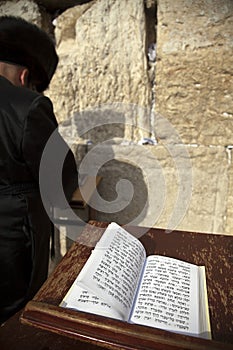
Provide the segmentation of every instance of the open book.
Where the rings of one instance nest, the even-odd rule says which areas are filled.
[[[110,223],[79,274],[61,303],[60,306],[101,315],[137,324],[149,326],[176,332],[211,339],[208,303],[205,272],[205,266],[198,266],[179,260],[165,256],[153,255],[146,257],[145,249],[139,240],[115,223]]]

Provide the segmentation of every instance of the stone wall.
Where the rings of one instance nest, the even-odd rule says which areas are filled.
[[[233,229],[232,206],[233,171],[232,167],[233,95],[232,72],[233,22],[233,2],[229,0],[176,0],[145,1],[141,0],[92,0],[79,5],[57,1],[38,1],[0,1],[0,13],[18,14],[51,31],[51,23],[54,19],[57,50],[60,58],[58,68],[46,94],[52,99],[61,132],[74,151],[81,171],[104,176],[97,194],[90,203],[99,210],[97,219],[124,223],[196,231],[231,234]],[[150,56],[156,54],[156,61]],[[152,51],[156,42],[156,52]]]
[[[176,1],[164,0],[159,2],[158,11],[157,54],[156,81],[157,86],[156,95],[157,110],[174,124],[184,143],[194,143],[204,145],[224,146],[232,143],[233,123],[233,102],[232,95],[233,91],[232,74],[233,58],[231,54],[233,47],[233,2],[229,0],[193,1],[182,0]]]
[[[157,55],[156,74],[156,112],[161,114],[172,123],[183,144],[187,145],[193,164],[194,180],[190,207],[182,223],[182,227],[194,228],[214,232],[232,233],[232,160],[233,102],[233,59],[231,54],[233,46],[233,4],[232,0],[193,1],[181,0],[174,2],[170,0],[158,1]],[[166,140],[170,137],[163,128],[161,132],[162,139]]]

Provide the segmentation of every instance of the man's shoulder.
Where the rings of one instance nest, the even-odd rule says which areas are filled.
[[[50,99],[46,97],[41,94],[24,87],[18,87],[14,85],[9,81],[3,77],[0,76],[0,110],[4,111],[8,114],[13,113],[22,121],[29,115],[31,110],[35,110],[35,108],[41,108],[42,105],[44,110],[48,108],[49,114],[53,109]]]
[[[11,100],[13,104],[21,104],[28,105],[28,106],[35,100],[42,97],[44,96],[42,95],[37,92],[27,88],[23,87],[19,87],[14,85],[8,80],[4,77],[0,75],[0,96],[4,99]]]

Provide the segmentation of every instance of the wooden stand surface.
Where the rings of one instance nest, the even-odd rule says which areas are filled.
[[[166,349],[180,350],[184,349],[201,350],[207,349],[212,350],[233,349],[232,286],[233,237],[229,236],[189,232],[175,231],[168,233],[161,229],[150,229],[140,238],[146,249],[148,255],[153,254],[165,255],[183,260],[199,265],[206,265],[208,295],[212,333],[213,340],[207,340],[178,334],[145,326],[135,325],[101,316],[62,308],[59,305],[89,256],[94,246],[101,236],[107,224],[91,221],[85,228],[80,236],[42,287],[33,300],[28,303],[21,316],[21,321],[24,325],[28,325],[60,335],[66,336],[64,339],[72,338],[82,342],[87,342],[87,347],[83,346],[86,350],[90,344],[98,348],[138,350],[143,349]],[[142,229],[138,227],[126,227],[127,230],[139,238]]]

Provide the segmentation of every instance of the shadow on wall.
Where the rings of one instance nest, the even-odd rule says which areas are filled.
[[[88,141],[89,145],[86,149],[86,154],[80,159],[78,154],[81,148],[77,147],[76,156],[78,160],[79,172],[93,176],[101,176],[102,180],[98,190],[93,196],[90,202],[90,206],[95,208],[98,212],[98,216],[99,220],[110,222],[115,220],[120,224],[127,224],[133,222],[138,225],[146,215],[148,192],[142,170],[135,164],[135,160],[131,158],[129,153],[125,152],[126,148],[131,145],[131,135],[138,126],[136,125],[137,115],[141,113],[140,109],[136,108],[131,105],[124,106],[120,105],[114,105],[113,108],[103,108],[86,111],[76,115],[73,119],[72,126],[73,137],[81,138]],[[114,147],[115,145],[119,145],[117,155]]]
[[[146,217],[148,206],[148,192],[146,184],[143,178],[143,174],[140,168],[131,164],[112,159],[102,166],[97,175],[103,177],[100,186],[99,186],[97,195],[93,195],[92,199],[90,200],[89,205],[97,209],[96,219],[100,221],[109,222],[115,221],[121,225],[140,225],[140,222]],[[84,226],[86,221],[88,221],[88,210],[81,210],[75,210],[75,213],[80,220],[80,224],[77,226],[67,225],[65,229],[66,233],[66,243],[65,251],[63,250],[62,256],[70,248],[74,241],[76,241]],[[57,254],[61,257],[61,242],[57,241]],[[118,188],[119,183],[124,179],[126,187]]]
[[[141,169],[135,165],[113,159],[109,161],[102,167],[98,173],[103,179],[99,188],[99,195],[105,200],[107,205],[109,205],[108,212],[101,210],[99,211],[98,216],[99,220],[109,222],[114,221],[125,225],[133,223],[135,225],[139,225],[142,220],[146,217],[148,205],[148,191],[147,186],[144,180],[143,174]],[[125,186],[123,183],[121,188],[118,188],[120,183],[123,179],[125,182]],[[93,196],[93,203],[96,204],[96,200]]]
[[[131,130],[135,130],[135,124],[136,114],[141,111],[133,106],[124,106],[122,111],[122,104],[120,107],[121,111],[117,108],[91,110],[80,113],[75,116],[70,124],[60,131],[69,144],[71,140],[76,144],[74,151],[80,174],[87,174],[90,176],[101,176],[102,180],[98,188],[91,199],[88,204],[97,211],[96,220],[108,222],[114,221],[122,225],[139,225],[147,215],[148,205],[148,189],[144,179],[143,171],[139,167],[130,153],[128,148],[135,149],[135,145],[126,139],[126,129],[128,128],[130,137]],[[55,237],[56,255],[54,261],[50,262],[50,273],[66,252],[77,239],[88,219],[88,211],[78,210],[73,211],[78,218],[79,224],[75,225],[67,225],[55,231]],[[85,140],[91,140],[91,143],[85,145]]]
[[[131,224],[138,225],[146,217],[147,209],[148,190],[144,179],[143,172],[128,151],[128,147],[134,148],[136,144],[131,141],[131,135],[137,129],[136,120],[138,120],[138,115],[146,114],[145,111],[132,105],[115,104],[111,106],[105,106],[94,109],[86,110],[77,114],[71,119],[71,123],[65,130],[66,137],[69,141],[72,139],[75,145],[74,152],[80,174],[87,174],[90,176],[101,176],[102,180],[98,189],[89,202],[89,205],[97,211],[97,219],[100,221],[115,221],[121,224]],[[74,238],[74,228],[67,227],[67,235]],[[77,211],[76,214],[83,221],[82,213]],[[117,152],[115,147],[117,144]]]
[[[74,140],[80,141],[82,140],[89,141],[89,144],[120,144],[127,145],[136,141],[138,134],[141,139],[142,134],[147,136],[150,132],[150,121],[151,113],[150,109],[143,108],[134,104],[116,103],[111,103],[113,104],[102,105],[98,107],[94,107],[75,114],[70,119],[70,137]]]

